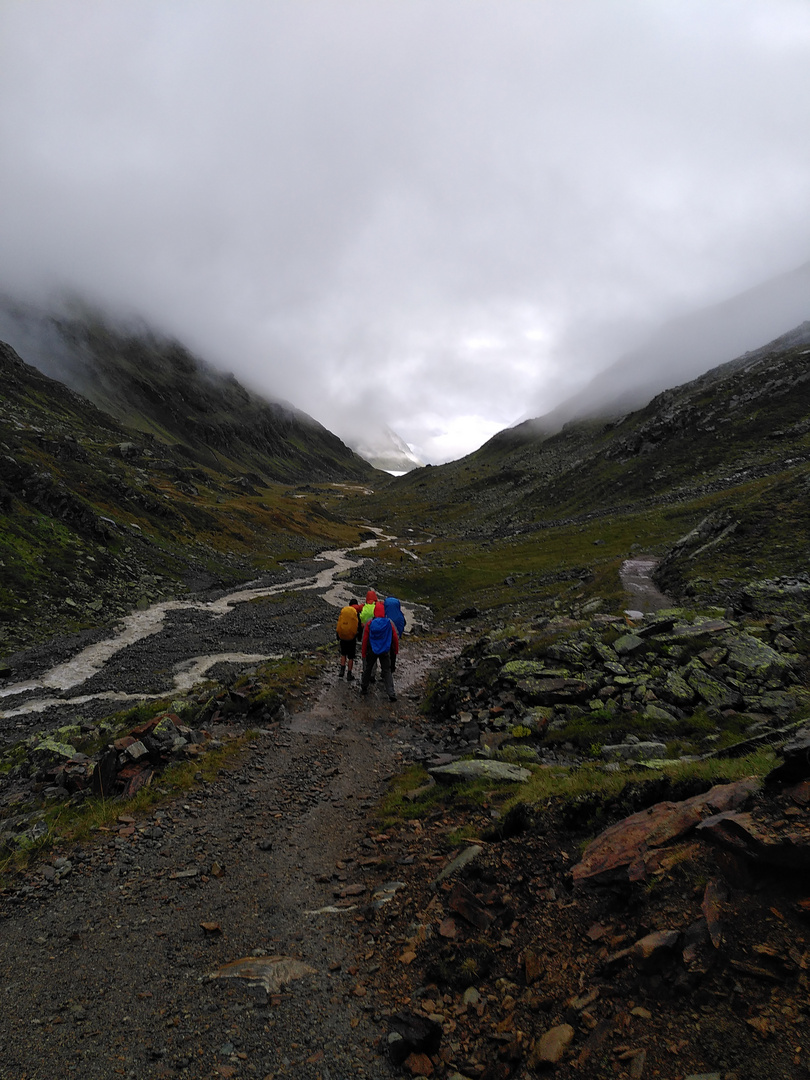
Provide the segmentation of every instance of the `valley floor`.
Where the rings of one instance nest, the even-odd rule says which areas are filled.
[[[587,806],[567,810],[552,801],[511,824],[498,819],[498,793],[473,803],[451,789],[420,815],[381,825],[379,802],[406,766],[473,749],[420,711],[432,667],[471,639],[457,630],[445,636],[406,635],[396,674],[398,701],[391,705],[377,683],[363,699],[355,683],[338,680],[332,659],[217,777],[137,818],[123,816],[80,848],[58,847],[0,892],[0,1079],[9,1080],[259,1077],[268,1080],[380,1080],[401,1073],[447,1080],[526,1080],[546,1070],[559,1079],[625,1077],[637,1080],[808,1080],[810,1056],[808,886],[806,870],[739,881],[718,901],[723,927],[722,948],[693,939],[702,968],[684,967],[679,951],[706,914],[707,884],[719,876],[715,857],[695,843],[650,887],[598,892],[574,886],[571,872],[594,833]],[[199,653],[305,651],[332,640],[335,609],[319,595],[286,594],[241,604],[213,622],[204,612],[178,612],[162,633],[132,645],[81,690],[165,691],[179,664]],[[102,697],[3,719],[6,737],[110,710]],[[778,794],[759,802],[774,829],[806,828],[809,786],[805,805]],[[16,658],[15,678],[33,678],[72,650],[67,644]],[[638,943],[665,934],[639,965]],[[658,947],[671,934],[678,950]]]

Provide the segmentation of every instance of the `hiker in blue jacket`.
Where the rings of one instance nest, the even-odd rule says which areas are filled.
[[[406,622],[405,616],[402,611],[399,599],[392,596],[387,596],[384,602],[385,613],[386,617],[390,619],[396,631],[399,643],[405,630]],[[392,650],[390,655],[391,661],[391,669],[392,673],[395,671],[398,648],[396,652]]]
[[[376,604],[374,616],[366,625],[363,635],[361,651],[363,666],[361,681],[361,695],[366,694],[378,660],[380,664],[382,680],[391,702],[396,701],[396,696],[393,679],[391,659],[398,651],[398,634],[393,622],[385,616],[385,608],[383,602]]]

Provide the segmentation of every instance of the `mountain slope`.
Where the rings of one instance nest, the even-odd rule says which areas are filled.
[[[315,420],[291,406],[267,401],[241,386],[234,377],[213,370],[178,343],[156,335],[146,328],[122,329],[84,311],[72,316],[48,315],[36,309],[8,303],[0,304],[0,339],[8,340],[26,360],[73,388],[128,428],[152,434],[167,444],[183,444],[200,463],[237,472],[252,471],[269,480],[369,480],[374,474],[373,468]]]
[[[253,474],[233,476],[233,460],[184,442],[163,442],[154,435],[126,428],[78,394],[22,361],[10,346],[0,342],[0,650],[6,652],[59,631],[92,626],[190,585],[195,587],[248,579],[286,559],[307,555],[335,543],[356,541],[357,531],[320,504],[334,485],[325,482],[320,492],[312,488],[317,476],[312,460],[305,492],[294,491]],[[351,470],[340,472],[330,459],[327,472],[337,471],[343,490]],[[257,449],[248,461],[263,462]]]
[[[780,275],[716,305],[670,321],[643,343],[602,372],[574,396],[543,417],[543,428],[556,431],[564,423],[576,417],[597,416],[615,416],[640,407],[661,391],[695,378],[731,357],[752,349],[780,334],[784,328],[810,318],[810,261],[794,270]]]
[[[662,556],[705,518],[704,543],[723,540],[700,555],[694,548],[667,579],[671,596],[690,595],[725,604],[754,578],[807,573],[810,543],[810,322],[766,346],[725,364],[680,387],[663,392],[643,408],[616,421],[575,421],[551,436],[531,421],[498,434],[479,450],[458,462],[417,470],[392,482],[365,511],[405,525],[417,522],[439,538],[417,551],[423,565],[398,566],[391,587],[405,594],[405,579],[414,583],[414,598],[437,593],[441,580],[447,599],[459,603],[477,578],[492,596],[509,597],[504,581],[515,578],[515,571],[542,576],[550,595],[558,588],[559,574],[596,579],[596,589],[617,591],[620,562],[639,546]],[[427,562],[442,563],[442,576],[427,570]]]

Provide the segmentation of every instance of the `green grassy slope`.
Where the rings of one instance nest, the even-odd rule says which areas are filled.
[[[709,517],[703,549],[690,547],[688,558],[668,567],[665,584],[673,596],[714,604],[737,603],[748,581],[807,572],[810,558],[810,323],[802,330],[682,386],[660,394],[644,408],[617,421],[590,420],[570,424],[552,436],[530,423],[500,434],[462,461],[415,471],[392,482],[357,507],[372,519],[403,531],[416,523],[434,538],[411,549],[418,561],[395,549],[388,553],[382,573],[389,587],[409,597],[457,611],[471,603],[487,608],[519,602],[528,597],[578,607],[597,596],[616,606],[625,601],[617,574],[623,560],[640,550],[664,557],[678,539]]]
[[[77,394],[25,364],[8,346],[0,345],[0,652],[5,653],[55,633],[91,626],[190,584],[239,581],[276,566],[279,560],[308,555],[333,543],[355,543],[359,530],[320,504],[335,489],[328,466],[321,477],[311,461],[305,492],[255,474],[234,476],[231,460],[217,468],[203,448],[198,456],[188,443],[174,444],[125,428]],[[342,475],[340,491],[352,480]]]

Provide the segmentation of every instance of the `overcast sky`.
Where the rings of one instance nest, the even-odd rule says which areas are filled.
[[[65,287],[121,312],[137,313],[266,396],[288,400],[343,436],[376,420],[390,425],[429,462],[459,457],[523,415],[543,415],[667,318],[720,300],[810,259],[810,3],[803,0],[105,0],[0,0],[0,289],[38,298]]]

